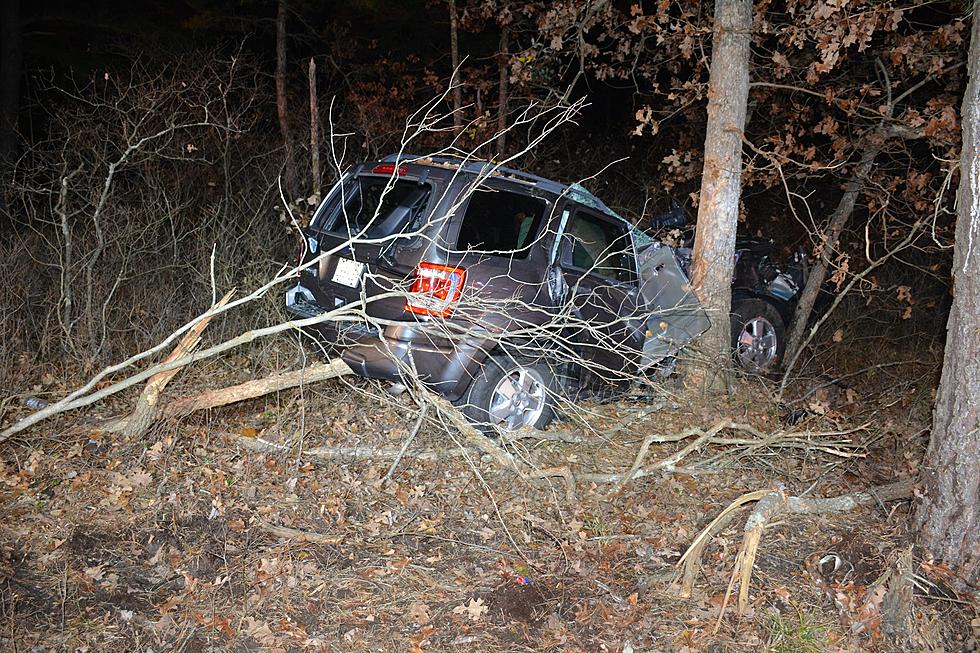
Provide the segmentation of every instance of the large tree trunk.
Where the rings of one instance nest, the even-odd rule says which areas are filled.
[[[957,203],[958,217],[955,232],[953,302],[948,322],[944,362],[933,419],[933,426],[925,466],[925,495],[917,513],[919,542],[938,559],[946,562],[973,586],[980,586],[980,439],[980,21],[974,18],[969,58],[969,82],[962,106],[962,145]]]
[[[22,42],[20,12],[20,0],[2,0],[0,11],[0,44],[2,48],[0,59],[0,113],[0,185],[6,185],[11,181],[10,175],[17,152],[17,121],[19,110],[22,64]],[[0,209],[4,206],[4,192],[0,192]]]
[[[276,24],[276,50],[277,58],[275,78],[276,88],[276,100],[279,125],[284,144],[285,157],[284,166],[285,187],[287,192],[287,199],[294,199],[297,193],[296,182],[296,175],[293,140],[288,120],[288,110],[286,84],[286,20],[288,8],[286,0],[279,0]]]
[[[794,365],[814,305],[822,287],[840,237],[844,227],[850,219],[866,178],[869,173],[880,150],[880,145],[876,142],[869,146],[862,155],[830,220],[824,236],[820,257],[810,271],[806,284],[799,297],[791,324],[788,330],[783,363],[787,372]]]
[[[740,181],[742,169],[742,136],[745,124],[749,83],[750,44],[752,20],[752,0],[716,0],[713,45],[708,96],[708,115],[703,174],[698,213],[696,238],[692,264],[692,285],[711,318],[713,324],[703,339],[707,369],[728,368],[730,361],[731,336],[730,331],[731,285],[736,231],[739,211]]]
[[[460,63],[459,59],[458,38],[458,22],[456,0],[449,0],[450,36],[450,44],[451,64],[453,69],[453,73],[450,80],[453,85],[452,93],[454,134],[458,135],[462,130],[463,125],[462,106],[462,90],[457,77]]]

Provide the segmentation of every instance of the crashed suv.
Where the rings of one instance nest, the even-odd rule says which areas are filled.
[[[629,383],[640,375],[657,373],[688,341],[706,331],[709,321],[693,294],[671,248],[654,241],[579,185],[570,186],[487,162],[403,155],[358,165],[343,176],[315,212],[305,233],[298,283],[286,293],[287,309],[306,324],[306,329],[361,376],[401,384],[418,380],[456,404],[472,422],[490,431],[544,426],[552,419],[558,397],[576,397]]]

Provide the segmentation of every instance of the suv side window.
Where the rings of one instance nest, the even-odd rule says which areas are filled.
[[[456,250],[475,250],[493,255],[520,259],[526,258],[540,228],[546,207],[545,201],[535,197],[508,191],[482,187],[473,192],[469,200],[459,228]]]
[[[608,279],[623,282],[634,282],[636,278],[634,270],[634,260],[631,236],[626,226],[579,209],[573,216],[566,233],[570,246],[564,248],[562,263],[576,269]]]

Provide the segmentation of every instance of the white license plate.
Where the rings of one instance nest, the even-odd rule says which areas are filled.
[[[359,285],[364,268],[363,263],[344,258],[338,258],[336,268],[332,278],[333,281],[348,287],[355,288]]]

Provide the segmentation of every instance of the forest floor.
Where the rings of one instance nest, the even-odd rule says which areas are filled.
[[[638,651],[739,651],[812,652],[897,650],[885,637],[886,573],[910,546],[910,501],[894,501],[843,513],[789,516],[770,524],[762,537],[745,612],[736,617],[733,599],[718,622],[748,511],[743,511],[708,544],[692,597],[682,598],[675,583],[678,560],[700,531],[734,499],[753,490],[779,488],[791,495],[834,496],[915,476],[926,444],[938,361],[878,368],[817,390],[790,408],[775,406],[769,381],[742,379],[727,401],[703,400],[668,382],[664,397],[582,406],[581,420],[553,424],[549,440],[520,439],[509,450],[538,467],[568,466],[575,474],[628,470],[645,435],[708,427],[725,417],[763,431],[798,435],[796,448],[707,446],[684,459],[692,467],[711,465],[710,471],[659,473],[632,480],[620,488],[604,483],[527,483],[470,447],[433,412],[388,480],[392,457],[412,430],[418,410],[408,397],[386,398],[377,386],[347,376],[161,425],[134,441],[100,431],[97,420],[130,407],[122,399],[42,426],[3,446],[0,467],[0,648],[4,651]],[[947,652],[980,650],[980,605],[948,589],[943,568],[916,555],[915,594],[904,649]],[[249,377],[246,366],[227,361],[184,372],[172,394]],[[842,458],[805,444],[813,433],[841,433],[857,455]],[[690,442],[652,444],[648,460],[664,459]],[[785,424],[785,414],[806,407],[796,425]]]

